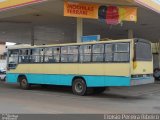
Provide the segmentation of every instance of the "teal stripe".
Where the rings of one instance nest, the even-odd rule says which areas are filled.
[[[124,77],[108,76],[101,76],[85,75],[80,76],[83,77],[86,81],[87,86],[90,87],[95,87],[112,86],[130,86],[131,81],[130,77]],[[29,83],[32,84],[41,84],[56,85],[60,85],[71,86],[72,84],[72,82],[73,78],[77,75],[56,75],[40,74],[25,74]],[[19,75],[20,74],[7,74],[7,82],[10,83],[17,83],[17,79]]]

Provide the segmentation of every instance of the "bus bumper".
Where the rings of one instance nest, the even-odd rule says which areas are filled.
[[[149,77],[147,78],[132,78],[131,81],[131,86],[139,85],[148,84],[154,83],[155,80],[154,77]]]

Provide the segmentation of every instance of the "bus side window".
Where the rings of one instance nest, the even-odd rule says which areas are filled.
[[[129,50],[130,52],[129,47],[129,43],[115,43],[114,54],[114,61],[117,62],[125,62],[129,61]]]
[[[78,46],[68,46],[68,62],[72,62],[70,63],[74,62],[72,63],[78,62]]]
[[[64,63],[68,62],[68,46],[63,46],[65,47],[61,47],[61,62],[66,62]]]
[[[52,48],[45,48],[44,51],[44,62],[47,63],[52,63],[53,61],[52,50],[53,52]]]
[[[27,49],[23,49],[19,50],[19,63],[29,63],[29,50]]]
[[[11,69],[13,69],[17,66],[18,62],[18,60],[19,50],[10,50],[9,53],[8,63],[8,67]]]
[[[40,61],[40,49],[38,48],[33,48],[35,49],[31,49],[30,54],[31,58],[30,62],[33,63],[39,63]]]
[[[91,62],[91,53],[92,49],[91,51],[91,45],[81,45],[79,49],[80,55],[79,53],[80,57],[80,62]]]
[[[113,46],[115,45],[111,44],[106,44],[105,47],[105,61],[108,62],[112,62],[113,60],[113,56],[114,48],[113,50],[114,47]]]
[[[93,50],[92,55],[92,61],[95,62],[103,62],[104,58],[104,44],[95,44],[94,46],[93,44],[93,48],[92,52]]]
[[[53,47],[53,62],[58,63],[60,62],[60,47]]]

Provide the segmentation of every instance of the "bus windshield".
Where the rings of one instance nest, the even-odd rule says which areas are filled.
[[[150,43],[145,41],[137,40],[135,43],[135,60],[140,61],[152,61],[152,58],[151,45]]]

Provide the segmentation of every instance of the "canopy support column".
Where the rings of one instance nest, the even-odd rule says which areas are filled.
[[[34,33],[35,35],[34,31],[34,27],[32,25],[31,32],[31,46],[34,46],[35,44],[35,36]]]
[[[160,41],[159,44],[159,49],[158,53],[159,65],[159,69],[160,67]]]
[[[134,33],[132,29],[129,29],[128,32],[128,37],[129,39],[133,39],[134,37]]]
[[[81,42],[81,38],[83,35],[83,19],[81,18],[77,18],[77,43],[80,43]]]

